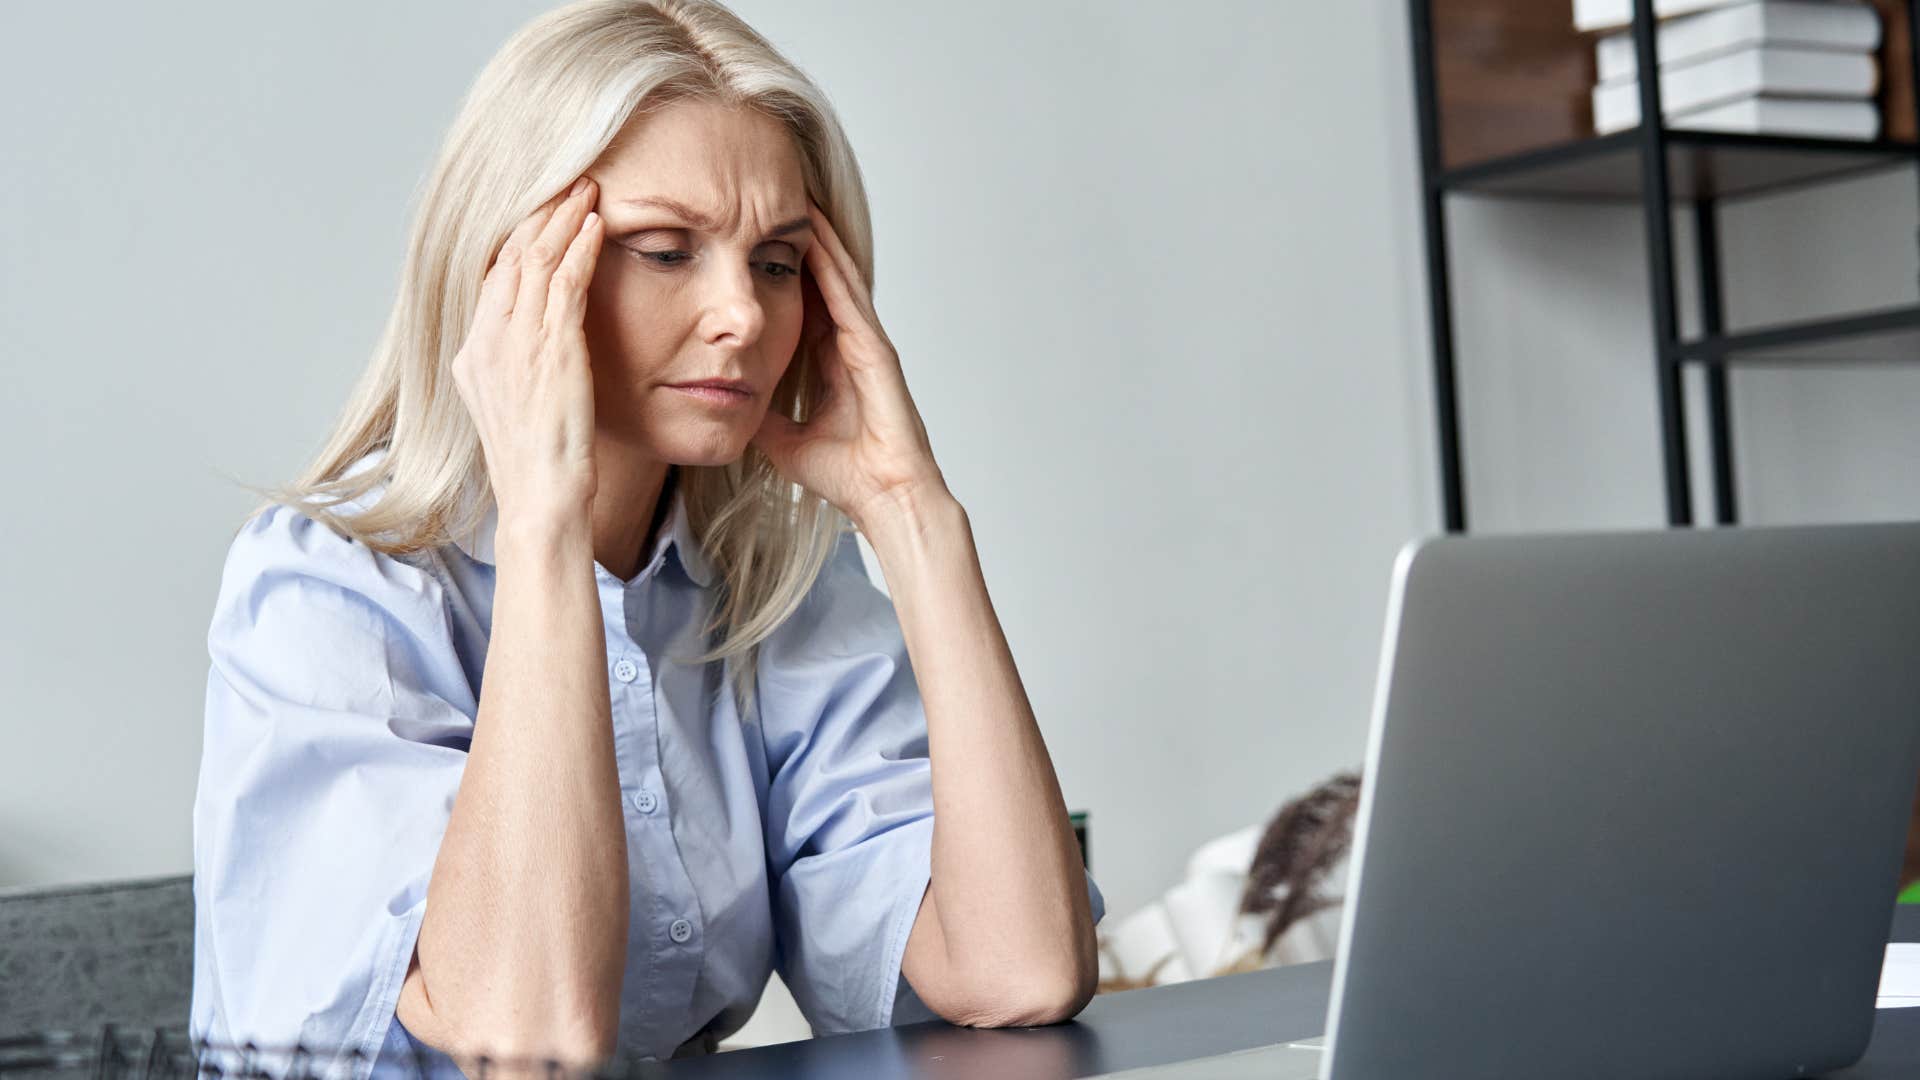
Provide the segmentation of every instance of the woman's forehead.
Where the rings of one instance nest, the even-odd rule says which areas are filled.
[[[702,102],[681,102],[635,117],[592,173],[600,185],[602,207],[668,211],[693,225],[715,231],[734,231],[743,223],[765,229],[806,215],[806,192],[799,156],[788,131],[778,120],[757,111]]]

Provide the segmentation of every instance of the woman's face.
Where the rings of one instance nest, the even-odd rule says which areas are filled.
[[[588,294],[584,325],[593,372],[597,431],[667,464],[716,465],[737,460],[757,430],[801,337],[804,309],[801,273],[812,236],[801,161],[780,122],[752,111],[683,100],[648,116],[636,116],[611,150],[586,173],[599,184],[596,208],[604,220],[606,237]],[[745,380],[749,395],[721,398],[674,388],[676,384],[716,378]]]

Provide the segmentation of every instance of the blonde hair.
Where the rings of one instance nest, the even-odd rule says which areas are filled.
[[[382,553],[401,556],[444,544],[478,526],[492,497],[481,442],[449,369],[466,336],[484,277],[514,225],[602,158],[631,117],[686,98],[755,109],[783,122],[795,142],[809,194],[827,216],[871,290],[873,278],[869,211],[857,160],[824,92],[743,20],[715,0],[579,0],[538,16],[515,33],[479,74],[452,122],[419,201],[393,309],[368,365],[319,453],[294,482],[278,488],[241,484],[266,498],[247,519],[277,504],[289,506]],[[740,460],[717,467],[676,466],[691,528],[721,581],[704,637],[725,631],[719,645],[689,662],[735,657],[733,693],[742,719],[751,714],[758,645],[798,608],[851,523],[838,509],[780,475],[764,454],[750,444]],[[770,407],[803,422],[821,392],[812,346],[803,341],[773,394]],[[352,464],[376,449],[386,449],[377,466],[345,475]],[[379,499],[348,514],[334,512],[383,485]]]

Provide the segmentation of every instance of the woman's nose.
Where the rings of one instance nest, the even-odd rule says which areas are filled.
[[[736,344],[744,345],[753,343],[762,331],[765,315],[752,274],[752,267],[740,267],[710,274],[708,302],[709,338],[716,341],[726,337],[736,338]]]

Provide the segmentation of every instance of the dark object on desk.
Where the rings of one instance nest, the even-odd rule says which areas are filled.
[[[190,1039],[184,1029],[167,1027],[141,1031],[106,1023],[96,1031],[54,1030],[0,1037],[0,1076],[8,1080],[189,1080],[233,1077],[237,1080],[319,1080],[356,1075],[371,1065],[357,1047],[343,1054],[331,1047],[232,1045]],[[404,1073],[411,1080],[463,1080],[467,1077],[482,1077],[509,1065],[555,1080],[592,1077],[601,1080],[639,1080],[658,1075],[662,1063],[628,1059],[608,1062],[593,1070],[550,1059],[495,1059],[476,1057],[456,1059],[460,1069],[434,1068],[423,1058],[417,1058]],[[396,1080],[385,1072],[376,1080]]]
[[[191,874],[60,887],[0,890],[0,1025],[0,1034],[55,1028],[90,1029],[109,1019],[136,1028],[185,1027],[191,998],[194,915]]]

